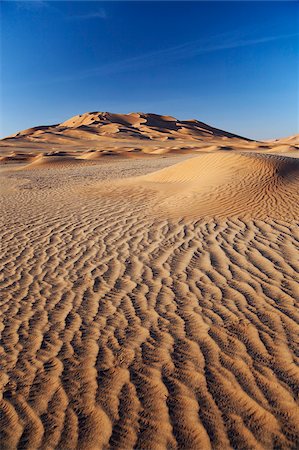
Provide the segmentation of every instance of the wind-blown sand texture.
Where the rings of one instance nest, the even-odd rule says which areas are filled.
[[[2,270],[1,331],[1,449],[206,449],[298,449],[298,349],[299,239],[298,216],[299,160],[280,156],[219,152],[189,158],[179,157],[115,160],[109,163],[71,162],[60,157],[51,165],[44,158],[24,166],[16,165],[2,168],[1,209]]]

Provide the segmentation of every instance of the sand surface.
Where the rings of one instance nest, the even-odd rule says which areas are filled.
[[[299,159],[278,156],[218,152],[208,154],[119,160],[115,159],[73,161],[69,156],[59,155],[49,162],[46,155],[1,167],[1,272],[2,296],[0,305],[1,355],[1,449],[177,449],[294,449],[299,447],[298,393],[299,381],[298,359],[299,239]]]

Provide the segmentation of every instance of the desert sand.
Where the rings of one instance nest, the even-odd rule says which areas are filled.
[[[38,126],[24,130],[0,140],[0,164],[11,163],[31,163],[42,156],[48,159],[62,157],[74,160],[79,159],[94,161],[104,158],[129,157],[154,157],[158,155],[181,154],[221,151],[256,151],[297,155],[299,148],[299,135],[270,141],[261,142],[252,140],[211,126],[195,119],[185,120],[179,120],[173,117],[147,113],[116,114],[108,112],[87,112],[73,117],[59,124]]]
[[[298,142],[295,138],[269,142],[255,142],[214,130],[209,138],[195,131],[195,138],[175,129],[173,117],[162,120],[171,123],[172,131],[188,137],[163,140],[152,135],[152,139],[119,138],[103,136],[96,136],[92,153],[78,137],[73,151],[69,143],[51,151],[52,139],[38,147],[37,138],[19,137],[2,140],[1,190],[1,272],[2,296],[0,305],[1,355],[1,449],[194,449],[296,449],[299,444],[298,371],[299,227],[299,175]],[[122,116],[113,118],[114,122],[97,124],[113,135],[119,122],[130,129],[131,124]],[[64,123],[70,140],[69,127],[90,125],[85,115],[78,125],[78,117]],[[147,118],[135,113],[130,120],[140,130]],[[158,121],[155,133],[166,131]]]

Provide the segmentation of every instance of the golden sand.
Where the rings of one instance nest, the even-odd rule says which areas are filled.
[[[216,151],[208,154],[124,159],[74,160],[68,156],[33,156],[31,161],[1,166],[1,272],[2,296],[0,305],[1,353],[1,449],[183,449],[294,449],[298,444],[298,350],[299,248],[299,159],[280,156]]]

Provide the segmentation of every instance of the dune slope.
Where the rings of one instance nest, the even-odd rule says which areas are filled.
[[[298,192],[299,180],[299,159],[280,156],[243,153],[235,153],[217,152],[190,159],[173,166],[138,179],[136,183],[157,191],[161,198],[156,209],[171,217],[187,216],[191,217],[240,215],[250,217],[263,218],[269,217],[294,219],[299,217],[299,196]]]
[[[31,162],[32,158],[42,154],[55,157],[62,153],[71,157],[93,160],[98,160],[107,155],[111,156],[116,155],[121,157],[134,156],[172,154],[204,152],[227,151],[241,151],[286,154],[297,156],[299,148],[297,136],[276,140],[261,142],[246,138],[214,127],[195,119],[187,120],[181,120],[174,117],[150,113],[140,113],[121,114],[106,112],[89,112],[77,115],[63,122],[51,125],[32,127],[18,132],[10,136],[0,139],[0,165]]]
[[[106,112],[88,112],[88,113],[77,115],[59,124],[35,127],[21,131],[4,139],[5,140],[13,139],[18,140],[26,139],[30,141],[42,141],[72,138],[87,138],[94,139],[98,136],[107,136],[122,137],[148,139],[178,137],[183,138],[218,137],[222,137],[246,139],[231,133],[226,132],[210,126],[197,120],[181,121],[173,117],[149,113],[118,114]]]
[[[215,143],[225,146],[229,142],[236,145],[250,145],[250,140],[211,126],[197,120],[180,120],[173,117],[149,113],[118,114],[106,112],[87,112],[73,117],[61,123],[47,126],[39,126],[20,131],[0,140],[0,164],[14,162],[28,152],[55,154],[60,151],[75,153],[91,160],[94,155],[97,159],[96,151],[100,156],[106,152],[126,155],[133,150],[137,153],[154,154],[161,152],[191,151],[196,147]]]

